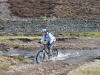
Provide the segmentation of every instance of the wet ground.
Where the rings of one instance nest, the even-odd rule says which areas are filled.
[[[61,41],[61,39],[56,43],[56,47],[59,51],[59,53],[57,57],[55,57],[51,58],[48,62],[44,62],[40,64],[37,64],[35,60],[35,57],[40,48],[42,48],[42,46],[37,43],[37,40],[29,42],[23,42],[19,40],[8,41],[0,44],[1,49],[0,52],[1,55],[19,56],[20,56],[26,59],[27,57],[28,59],[27,61],[31,64],[24,64],[24,63],[18,66],[17,65],[13,66],[15,65],[10,66],[8,72],[3,72],[6,73],[9,75],[19,75],[17,74],[22,75],[67,75],[68,72],[87,62],[94,61],[94,58],[98,57],[99,55],[100,57],[100,39],[87,39],[83,38],[85,39],[65,39]],[[8,50],[4,49],[7,47]],[[0,74],[1,75],[7,75],[5,74]],[[13,48],[18,48],[16,49]]]
[[[70,63],[75,63],[73,64],[78,63],[78,64],[84,62],[88,60],[90,60],[99,56],[100,56],[100,50],[98,49],[94,50],[59,50],[58,56],[56,57],[51,58],[50,60],[55,61],[64,61]],[[5,55],[10,55],[11,56],[18,55],[22,57],[30,57],[28,58],[34,62],[35,62],[35,57],[37,53],[39,50],[35,51],[31,51],[21,50],[14,49],[16,50],[2,51],[0,51],[0,54]]]
[[[28,62],[29,60],[30,64],[24,64],[24,63],[20,65],[16,66],[18,65],[13,66],[15,65],[10,66],[8,71],[7,71],[0,75],[7,75],[5,74],[12,75],[19,75],[17,74],[22,75],[67,75],[67,73],[68,73],[79,66],[87,62],[94,61],[94,58],[98,57],[99,55],[100,57],[100,51],[99,49],[93,50],[59,50],[58,56],[56,57],[51,58],[48,62],[44,62],[40,64],[37,64],[35,60],[35,57],[37,53],[40,50],[35,51],[37,50],[33,51],[35,50],[32,51],[20,50],[15,49],[17,50],[1,51],[0,50],[0,54],[4,55],[8,55],[12,56],[17,55],[23,57],[28,57]]]

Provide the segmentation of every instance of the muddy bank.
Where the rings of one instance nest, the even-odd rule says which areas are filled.
[[[74,39],[66,39],[62,41],[58,41],[56,45],[56,47],[60,48],[59,47],[62,49],[69,49],[80,50],[84,50],[88,49],[91,50],[96,49],[100,49],[100,39],[93,39],[81,38],[78,38]]]
[[[23,64],[22,64],[18,66],[10,66],[8,70],[7,71],[3,71],[1,72],[0,70],[0,75],[7,75],[5,74],[10,75],[19,75],[17,74],[22,75],[62,75],[66,74],[70,71],[78,66],[79,65],[70,64],[63,62],[45,62],[47,63],[37,64],[25,64],[27,65]]]
[[[28,64],[28,62],[26,61],[26,59],[24,59],[18,56],[13,56],[12,58],[11,56],[7,56],[7,55],[4,56],[4,55],[0,55],[0,74],[2,71],[8,71],[10,66],[17,66],[24,63],[24,64]],[[27,59],[27,60],[29,60]],[[1,75],[1,74],[0,75]]]
[[[24,74],[24,75],[63,75],[64,73],[67,74],[67,72],[69,72],[71,69],[75,68],[76,66],[70,65],[68,63],[64,63],[64,62],[50,62],[49,63],[47,62],[47,63],[43,63],[43,64],[34,64],[34,65],[31,64],[31,65],[23,65],[24,73],[23,73],[23,71],[21,71],[20,72],[17,70],[19,67],[16,68],[16,69],[14,70],[16,73],[20,73],[20,75],[22,74],[22,75]],[[15,75],[13,72],[10,74]],[[21,68],[22,66],[20,66]],[[25,67],[27,67],[26,69]],[[10,73],[9,71],[8,73]],[[13,68],[13,69],[15,69]],[[27,68],[29,68],[27,69]],[[27,72],[27,71],[29,71]],[[26,71],[26,72],[25,71]]]
[[[56,42],[55,48],[56,47],[58,49],[64,49],[68,50],[67,49],[79,50],[90,49],[88,50],[96,49],[100,49],[100,39],[94,39],[80,38],[58,38]],[[23,39],[12,39],[8,40],[0,42],[0,50],[8,50],[13,49],[28,50],[36,50],[42,48],[42,45],[37,43],[39,41],[37,40]]]

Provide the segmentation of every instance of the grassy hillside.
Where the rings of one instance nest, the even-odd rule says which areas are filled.
[[[30,17],[34,18],[35,17],[48,16],[53,15],[51,16],[61,17],[69,19],[100,19],[100,0],[8,0],[8,2],[9,2],[11,6],[10,5],[10,10],[11,10],[13,14],[21,17]]]

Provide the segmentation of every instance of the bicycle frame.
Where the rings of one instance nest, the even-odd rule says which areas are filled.
[[[49,54],[49,51],[46,50],[47,46],[47,44],[43,44],[44,46],[45,47],[41,50],[45,50],[46,53]]]
[[[43,44],[44,46],[43,49],[38,52],[36,56],[36,61],[38,63],[45,60],[47,58],[47,59],[50,59],[50,57],[51,55],[50,55],[50,51],[49,50],[47,51],[47,49],[46,49],[48,45],[47,44]],[[56,57],[58,55],[58,50],[55,51],[56,52]],[[43,56],[41,57],[41,52]],[[40,60],[41,58],[42,60]],[[45,55],[47,55],[45,56]],[[47,57],[45,58],[45,57]],[[53,55],[52,55],[53,56]],[[55,56],[55,55],[54,55]]]

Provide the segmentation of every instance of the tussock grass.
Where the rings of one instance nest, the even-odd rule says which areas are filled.
[[[91,62],[83,65],[84,66],[81,66],[75,70],[71,71],[68,75],[100,75],[100,60],[96,60],[95,62]]]
[[[4,70],[4,71],[8,70],[9,66],[17,65],[25,63],[23,64],[27,64],[27,60],[26,62],[25,59],[20,57],[21,56],[16,57],[18,56],[14,57],[6,56],[0,55],[0,70]]]

